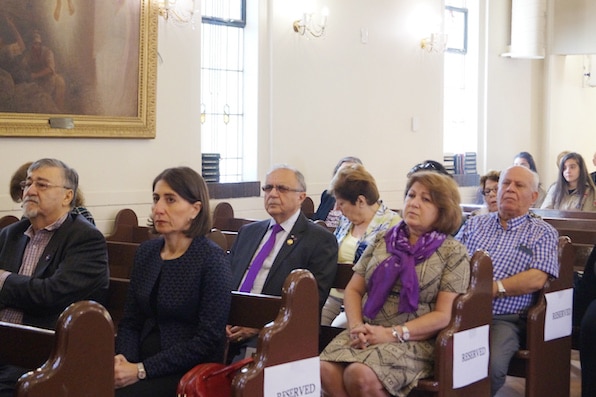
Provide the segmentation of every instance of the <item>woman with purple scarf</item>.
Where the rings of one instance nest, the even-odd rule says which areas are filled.
[[[435,338],[438,332],[449,324],[453,300],[468,289],[470,273],[469,257],[465,247],[450,236],[461,224],[460,196],[457,185],[452,178],[432,171],[421,171],[411,175],[407,183],[403,212],[403,221],[385,232],[380,232],[373,243],[365,251],[354,267],[354,275],[345,290],[344,303],[349,327],[335,338],[321,354],[321,379],[325,396],[406,396],[419,379],[431,376],[433,372]]]

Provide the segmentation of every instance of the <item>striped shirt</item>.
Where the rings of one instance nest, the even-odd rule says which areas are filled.
[[[471,255],[478,249],[486,250],[492,259],[493,267],[493,280],[500,280],[530,269],[537,269],[543,271],[552,277],[558,277],[559,272],[558,253],[558,232],[551,225],[539,218],[528,214],[508,220],[506,230],[501,225],[498,212],[472,217],[467,220],[455,237],[466,246]],[[493,315],[508,314],[525,314],[528,308],[534,303],[535,293],[516,296],[510,296],[493,300]]]

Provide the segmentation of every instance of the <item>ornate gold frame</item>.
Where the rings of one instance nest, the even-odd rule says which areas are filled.
[[[137,102],[137,115],[132,117],[91,116],[87,115],[65,114],[19,113],[0,113],[0,136],[27,137],[74,137],[97,138],[155,138],[156,124],[156,95],[158,7],[155,0],[138,0],[140,10],[139,33],[139,64]],[[61,126],[63,128],[52,128],[51,124]]]

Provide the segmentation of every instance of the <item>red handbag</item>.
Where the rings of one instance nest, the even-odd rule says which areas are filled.
[[[254,360],[250,357],[227,366],[220,363],[204,363],[196,366],[190,370],[180,379],[177,389],[177,397],[231,397],[231,384],[236,372]]]

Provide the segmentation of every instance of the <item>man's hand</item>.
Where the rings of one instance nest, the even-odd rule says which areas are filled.
[[[236,326],[226,325],[226,335],[229,341],[238,343],[250,338],[258,334],[260,330],[257,328],[252,328]]]

